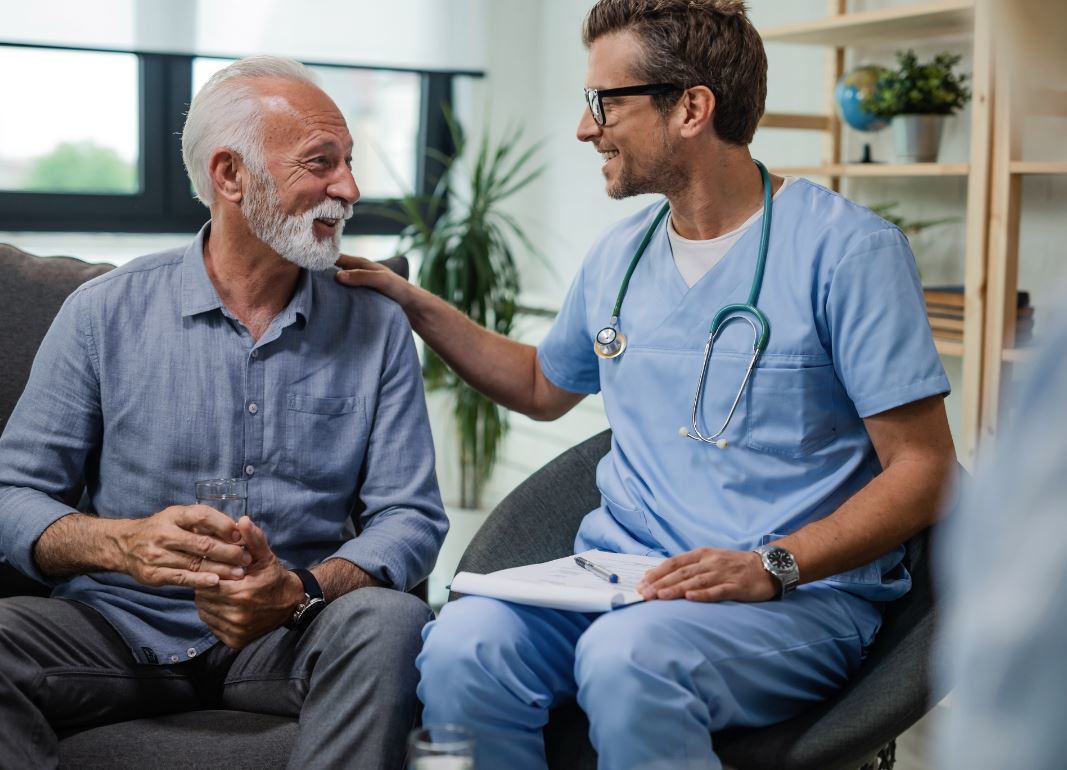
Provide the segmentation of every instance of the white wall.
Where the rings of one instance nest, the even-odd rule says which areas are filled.
[[[485,21],[490,0],[348,0],[344,4],[322,0],[224,0],[50,0],[46,2],[0,0],[0,40],[150,51],[240,56],[262,52],[315,61],[433,69],[478,70],[484,67]]]

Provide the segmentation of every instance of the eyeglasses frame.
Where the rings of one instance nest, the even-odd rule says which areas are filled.
[[[659,95],[684,91],[685,87],[674,84],[658,83],[656,84],[643,84],[607,89],[584,88],[584,91],[587,105],[596,124],[603,127],[606,123],[602,99],[607,97],[643,95]]]

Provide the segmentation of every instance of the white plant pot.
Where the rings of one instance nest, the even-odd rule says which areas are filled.
[[[940,143],[946,115],[905,114],[892,117],[891,123],[894,137],[896,160],[901,163],[937,162]]]
[[[449,519],[450,527],[435,566],[429,578],[428,596],[431,606],[436,608],[444,604],[448,597],[448,587],[465,550],[490,513],[488,510],[462,508],[457,506],[446,506],[446,513]]]

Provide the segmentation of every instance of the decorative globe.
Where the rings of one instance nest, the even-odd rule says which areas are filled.
[[[884,69],[877,65],[865,65],[854,68],[840,78],[835,87],[835,99],[840,116],[850,127],[863,132],[872,132],[884,128],[889,124],[888,120],[866,112],[862,106],[864,98],[875,92],[878,80]]]

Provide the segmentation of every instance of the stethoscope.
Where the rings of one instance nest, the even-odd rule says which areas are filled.
[[[746,302],[725,305],[716,312],[711,323],[696,391],[693,399],[690,428],[682,427],[678,430],[679,436],[686,437],[724,449],[728,446],[727,440],[721,437],[728,427],[748,383],[760,355],[766,347],[769,337],[770,326],[767,318],[756,306],[763,280],[771,221],[772,187],[769,172],[759,160],[753,160],[760,172],[763,185],[763,216],[760,245],[750,293]],[[723,424],[715,434],[704,435],[698,425],[698,413],[714,342],[722,328],[733,319],[745,320],[753,330],[753,352],[740,387]],[[669,211],[669,201],[659,211],[641,241],[626,272],[608,325],[600,330],[594,338],[594,351],[601,359],[612,359],[619,357],[627,347],[627,339],[618,329],[619,316],[629,283],[639,261],[657,229]]]

